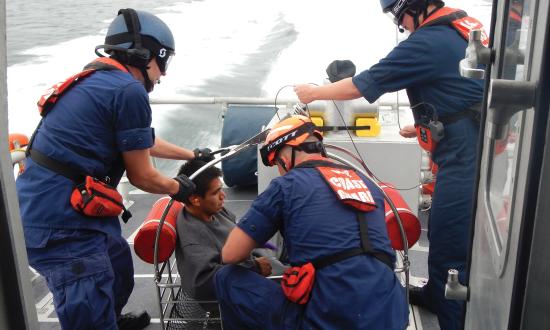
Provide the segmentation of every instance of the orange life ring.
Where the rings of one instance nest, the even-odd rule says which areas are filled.
[[[10,134],[9,135],[9,150],[11,151],[27,146],[29,142],[29,138],[25,135],[20,133],[12,133]]]
[[[29,139],[26,135],[19,133],[13,133],[9,134],[9,149],[10,153],[20,152],[24,152],[22,148],[26,147],[29,143]],[[21,175],[24,171],[25,167],[24,160],[17,162],[19,168],[18,175]]]

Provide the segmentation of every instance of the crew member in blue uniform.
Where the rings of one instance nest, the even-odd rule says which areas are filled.
[[[223,316],[224,328],[231,329],[404,329],[408,322],[408,310],[403,288],[393,272],[395,257],[388,238],[384,218],[384,204],[381,190],[350,168],[335,163],[326,158],[320,133],[308,117],[296,115],[281,121],[272,128],[261,151],[264,164],[277,167],[282,176],[273,180],[265,191],[257,198],[238,224],[231,232],[222,250],[222,261],[228,265],[218,271],[215,277],[216,292]],[[278,231],[282,234],[291,266],[283,275],[282,285],[237,265],[255,248],[264,244]]]
[[[121,313],[133,289],[133,265],[129,246],[122,234],[118,215],[102,217],[104,205],[121,205],[104,198],[105,204],[96,205],[97,199],[87,201],[96,206],[97,217],[86,215],[72,206],[72,201],[85,199],[87,190],[74,188],[84,182],[75,182],[73,178],[89,176],[95,178],[84,187],[98,187],[100,181],[116,188],[125,170],[131,184],[147,192],[171,195],[182,202],[194,186],[185,175],[172,179],[164,176],[151,165],[150,156],[183,160],[206,156],[206,149],[191,151],[177,146],[155,137],[151,122],[151,112],[148,95],[161,76],[166,74],[167,65],[175,50],[173,35],[166,24],[150,13],[124,8],[109,26],[105,44],[96,48],[104,48],[110,57],[101,57],[86,67],[87,71],[57,85],[41,98],[39,105],[43,118],[31,140],[25,172],[17,178],[17,188],[29,262],[45,279],[53,295],[57,315],[62,329],[141,329],[149,323],[149,315],[145,312],[139,315]],[[82,199],[74,198],[82,192]]]
[[[381,0],[383,11],[391,13],[398,28],[409,30],[410,36],[399,44],[384,58],[370,68],[351,78],[347,78],[325,86],[295,85],[295,91],[301,102],[308,103],[317,100],[346,100],[361,97],[372,103],[385,93],[406,89],[415,119],[415,126],[404,127],[399,133],[406,137],[417,137],[421,146],[430,152],[433,160],[438,166],[438,170],[432,203],[428,231],[430,246],[428,261],[429,281],[423,289],[411,290],[411,303],[424,305],[436,313],[442,330],[462,328],[463,302],[445,300],[444,289],[449,268],[456,269],[461,273],[460,282],[465,283],[466,266],[471,218],[479,125],[478,118],[479,105],[483,96],[483,81],[463,78],[459,73],[459,61],[464,57],[469,30],[481,28],[479,21],[468,16],[463,11],[445,7],[443,2],[438,0]],[[482,32],[482,42],[486,45],[488,41],[487,36]]]

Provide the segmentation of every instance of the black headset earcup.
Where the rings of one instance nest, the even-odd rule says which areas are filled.
[[[151,54],[149,50],[144,48],[139,48],[141,49],[128,49],[126,53],[128,58],[128,64],[139,68],[146,67],[149,62],[151,58]]]

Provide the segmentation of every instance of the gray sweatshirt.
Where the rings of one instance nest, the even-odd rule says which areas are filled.
[[[214,215],[214,220],[210,222],[206,222],[195,217],[184,209],[178,214],[177,225],[178,242],[176,248],[176,258],[178,270],[181,277],[182,288],[186,291],[194,298],[198,300],[216,300],[215,292],[213,282],[215,272],[223,266],[221,262],[221,250],[230,232],[235,226],[235,215],[224,208],[218,213]],[[257,271],[255,264],[251,256],[249,259],[244,261],[240,265]]]

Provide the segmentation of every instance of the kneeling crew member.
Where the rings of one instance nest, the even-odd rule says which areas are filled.
[[[384,205],[381,191],[360,174],[348,167],[337,164],[326,158],[320,133],[308,117],[293,116],[281,121],[272,128],[261,150],[263,163],[268,166],[277,165],[280,174],[255,201],[230,235],[222,251],[222,261],[228,265],[218,271],[215,278],[216,292],[222,312],[224,327],[231,329],[301,328],[308,329],[404,329],[408,322],[408,309],[403,288],[393,272],[395,257],[388,238],[384,218]],[[286,271],[281,284],[276,283],[235,264],[241,262],[256,246],[261,246],[279,231],[283,235],[290,263],[293,267]]]

